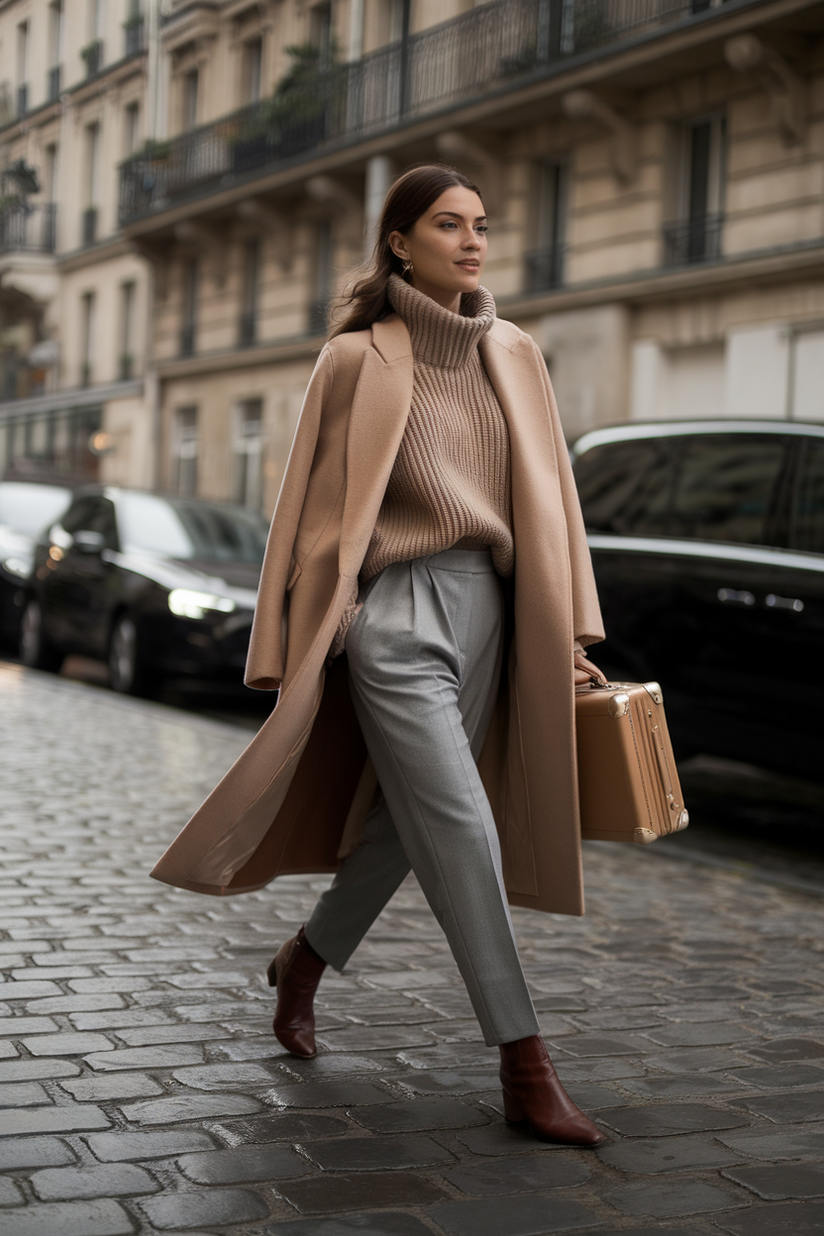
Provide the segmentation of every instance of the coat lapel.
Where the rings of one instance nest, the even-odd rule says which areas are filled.
[[[394,315],[374,324],[372,330],[372,346],[365,354],[351,409],[346,452],[346,492],[341,529],[339,560],[340,575],[357,576],[366,553],[406,424],[411,402],[413,379],[413,358],[408,330],[400,317]]]
[[[528,547],[522,542],[522,535],[533,522],[521,519],[527,506],[533,515],[534,504],[545,508],[543,516],[553,518],[553,527],[544,528],[547,537],[555,531],[554,520],[561,519],[560,531],[566,527],[558,482],[558,463],[550,419],[551,413],[536,358],[519,333],[513,339],[514,330],[509,323],[497,321],[480,343],[481,357],[507,421],[510,443],[513,516],[519,556],[524,557]]]

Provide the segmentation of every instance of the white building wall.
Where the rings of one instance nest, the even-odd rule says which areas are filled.
[[[725,351],[723,343],[712,343],[667,349],[653,340],[638,340],[633,347],[632,372],[631,420],[660,420],[706,418],[724,415]]]
[[[794,419],[824,421],[824,329],[800,332],[793,338],[792,359],[792,405],[791,414]]]

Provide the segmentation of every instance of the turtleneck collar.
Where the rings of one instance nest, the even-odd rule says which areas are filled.
[[[467,362],[481,339],[491,327],[495,317],[495,304],[492,296],[482,285],[474,292],[462,295],[459,314],[446,309],[393,273],[390,277],[387,291],[390,302],[409,330],[415,359],[434,366],[444,368],[459,368]]]

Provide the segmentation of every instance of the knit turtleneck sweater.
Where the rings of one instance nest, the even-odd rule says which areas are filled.
[[[508,577],[514,570],[514,546],[511,528],[509,439],[505,418],[480,356],[477,345],[493,323],[496,308],[491,294],[483,287],[461,297],[460,314],[446,309],[393,273],[388,285],[389,302],[410,330],[414,367],[410,412],[360,576],[366,581],[389,565],[437,553],[450,548],[490,549],[497,573]]]

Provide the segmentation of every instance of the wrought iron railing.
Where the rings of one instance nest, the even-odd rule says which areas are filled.
[[[139,15],[133,15],[124,24],[124,55],[128,57],[142,50],[144,43],[144,18]]]
[[[311,157],[317,148],[351,144],[485,96],[506,91],[552,72],[563,61],[681,21],[696,20],[693,0],[489,0],[469,12],[352,61],[319,73],[310,99],[304,89],[289,112],[286,95],[263,100],[132,157],[121,166],[120,215],[123,224],[165,208],[183,198],[202,195],[267,168]]]
[[[528,252],[524,255],[525,287],[527,291],[536,291],[547,290],[560,286],[563,280],[563,264],[565,247],[562,243],[550,247]]]
[[[56,203],[35,206],[22,202],[0,210],[0,253],[21,250],[48,253],[54,252],[56,236]]]
[[[708,214],[681,221],[665,224],[663,230],[664,252],[663,259],[664,265],[668,267],[688,265],[716,259],[721,256],[721,246],[724,218],[723,214]]]

